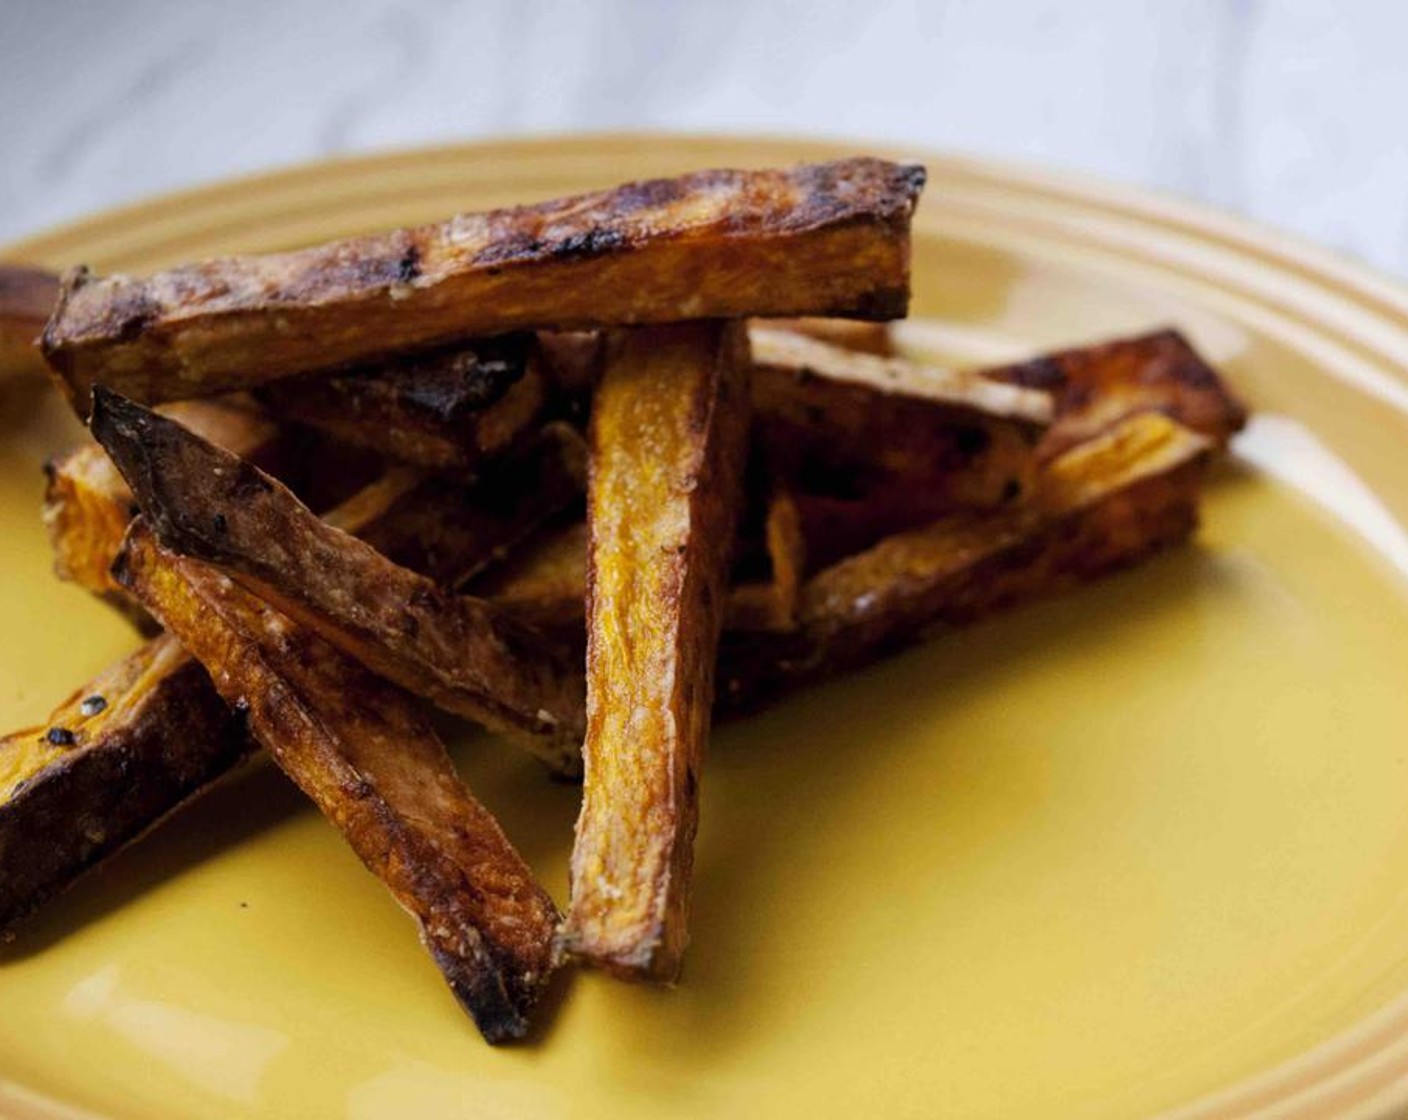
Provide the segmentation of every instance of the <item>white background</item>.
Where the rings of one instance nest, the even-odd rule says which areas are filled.
[[[0,0],[0,240],[150,193],[327,154],[511,133],[640,127],[809,133],[886,139],[1076,169],[1203,200],[1311,238],[1408,278],[1408,5],[1397,0],[1008,0],[1000,2],[582,0],[482,0],[476,2],[369,0]]]

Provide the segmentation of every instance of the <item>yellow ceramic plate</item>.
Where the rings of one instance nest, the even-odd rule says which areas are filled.
[[[936,157],[916,228],[914,345],[952,361],[986,361],[1171,322],[1187,330],[1259,410],[1234,463],[1215,480],[1197,543],[1129,575],[975,628],[719,731],[707,772],[693,943],[683,984],[669,993],[575,977],[535,1044],[494,1051],[479,1042],[389,896],[275,772],[256,768],[59,900],[0,961],[0,1114],[144,1117],[374,1117],[951,1116],[971,1119],[1386,1115],[1408,1101],[1408,477],[1408,297],[1326,256],[1201,211],[1099,186]],[[139,271],[207,254],[268,249],[707,165],[772,165],[855,149],[796,142],[652,137],[488,144],[326,164],[194,192],[96,218],[12,248],[10,257]],[[26,722],[135,641],[123,624],[80,592],[52,581],[37,516],[39,456],[58,438],[53,409],[8,392],[0,466],[0,724]],[[561,899],[576,796],[491,740],[462,747],[465,772]]]

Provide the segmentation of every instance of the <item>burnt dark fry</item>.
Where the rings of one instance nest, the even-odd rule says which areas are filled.
[[[715,658],[745,468],[749,422],[747,336],[741,323],[702,323],[625,331],[609,345],[606,372],[593,402],[588,506],[587,699],[583,799],[571,861],[571,900],[562,936],[565,948],[580,958],[629,978],[672,981],[680,969],[685,944],[698,805],[698,778],[710,726]]]
[[[50,460],[45,466],[47,482],[42,516],[54,555],[54,570],[59,579],[77,583],[145,625],[142,612],[108,574],[135,509],[131,489],[98,443],[88,442]],[[165,412],[197,433],[236,454],[266,463],[275,457],[276,429],[260,412],[244,401],[183,402],[169,406]]]
[[[880,472],[860,475],[838,493],[797,491],[794,500],[799,533],[805,549],[806,571],[810,575],[891,535],[926,525],[957,510],[976,508],[953,500],[954,486],[946,494],[942,483],[925,492],[926,477]],[[1035,465],[1029,449],[1011,459],[1012,470],[1003,489],[989,491],[990,500],[975,507],[995,509],[1028,501],[1036,480]],[[976,467],[986,475],[996,464],[988,461]]]
[[[1049,461],[1039,479],[1036,501],[996,512],[960,512],[924,528],[895,535],[811,578],[803,589],[797,630],[789,634],[725,636],[720,653],[719,705],[734,709],[750,709],[796,688],[853,669],[925,636],[936,627],[969,623],[1022,602],[1059,593],[1079,583],[1129,565],[1187,538],[1196,525],[1200,481],[1214,442],[1154,412],[1137,413]]]
[[[521,1037],[528,1028],[528,1016],[554,966],[555,907],[491,815],[459,780],[443,744],[409,696],[361,667],[209,566],[163,552],[140,520],[135,522],[116,569],[118,577],[206,667],[227,704],[245,713],[251,732],[343,835],[355,852],[418,923],[422,939],[455,994],[490,1043]]]
[[[182,654],[172,639],[163,636],[85,686],[41,728],[17,733],[0,743],[0,791],[25,783],[12,800],[0,792],[0,931],[15,917],[30,911],[182,805],[252,749],[251,743],[228,730],[229,714],[197,664]],[[427,573],[453,577],[478,570],[539,519],[580,498],[585,473],[585,447],[574,431],[555,425],[531,455],[525,455],[506,481],[486,476],[480,488],[423,477],[407,468],[392,471],[326,516],[346,532],[371,536],[401,554],[413,553]],[[80,557],[116,556],[130,520],[131,494],[106,454],[95,444],[66,458],[82,462],[97,480],[92,485],[63,472],[88,504],[85,513],[69,508],[70,527],[59,538]],[[203,403],[193,422],[215,435],[220,402]],[[150,615],[114,580],[109,592],[150,626]],[[73,742],[55,744],[40,738],[53,729],[73,733]],[[79,711],[83,701],[98,698],[102,705],[90,715]],[[107,581],[111,558],[101,567],[89,565]],[[93,541],[92,548],[79,548],[80,533]],[[243,429],[225,428],[226,439]]]
[[[286,379],[261,388],[257,394],[274,415],[310,425],[351,444],[374,450],[388,458],[433,471],[466,474],[517,444],[535,427],[548,401],[548,384],[539,359],[529,356],[533,340],[527,335],[515,335],[451,347],[358,368]]]
[[[755,440],[772,476],[784,481],[796,494],[811,564],[819,566],[895,531],[926,523],[957,509],[1000,507],[1028,491],[1036,463],[1033,448],[1052,416],[1052,400],[1047,392],[998,383],[979,372],[961,373],[850,351],[796,333],[756,328],[749,333],[754,345]]]
[[[0,739],[0,937],[8,934],[19,921],[209,786],[248,755],[254,746],[212,688],[205,671],[169,636],[158,637],[89,682],[58,707],[44,724]]]
[[[447,592],[425,577],[393,564],[370,546],[319,520],[285,487],[250,464],[206,442],[178,424],[100,387],[95,393],[91,429],[132,486],[137,502],[165,547],[224,567],[255,593],[375,671],[447,709],[510,736],[562,772],[577,770],[583,719],[580,671],[548,641],[505,616],[491,604]]]
[[[439,343],[533,328],[573,329],[742,316],[825,315],[883,320],[905,315],[909,296],[909,228],[925,171],[865,157],[776,171],[706,171],[562,200],[454,218],[443,224],[350,239],[292,253],[205,262],[140,279],[71,273],[44,335],[44,352],[81,411],[96,382],[146,403],[211,394]]]
[[[984,372],[986,379],[1050,392],[1055,402],[1055,419],[1037,451],[1039,459],[1051,458],[1140,411],[1158,411],[1223,445],[1246,424],[1246,408],[1178,331],[1165,330],[1097,345],[1076,348]]]

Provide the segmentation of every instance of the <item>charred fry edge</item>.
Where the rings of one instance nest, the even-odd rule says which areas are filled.
[[[629,978],[671,981],[678,975],[685,946],[698,807],[698,778],[709,731],[715,660],[746,458],[749,422],[747,336],[736,321],[641,329],[620,335],[593,405],[588,505],[587,700],[583,799],[571,861],[571,902],[563,933],[563,946],[578,957]]]
[[[793,634],[725,636],[721,652],[719,703],[733,710],[747,710],[788,691],[863,665],[922,637],[937,627],[965,624],[1014,605],[1051,594],[1133,563],[1186,538],[1196,526],[1199,488],[1213,441],[1155,413],[1135,414],[1050,461],[1043,474],[1038,504],[992,513],[957,514],[922,529],[899,534],[814,576],[804,587],[799,628]]]
[[[1050,393],[997,383],[979,373],[962,373],[856,352],[778,329],[753,329],[755,441],[771,475],[793,488],[812,571],[889,534],[921,525],[960,508],[1000,508],[1029,492],[1036,463],[1034,448],[1053,410]]]
[[[142,628],[149,624],[142,611],[110,577],[110,568],[135,511],[132,491],[100,445],[91,441],[50,459],[45,465],[46,487],[42,516],[54,556],[54,571],[59,579],[77,583],[125,613]],[[268,462],[275,455],[276,429],[259,411],[239,401],[210,401],[171,405],[167,413],[209,440],[242,457]]]
[[[8,753],[18,764],[9,774],[10,788],[0,790],[0,936],[10,935],[14,926],[63,889],[165,819],[248,756],[254,745],[214,691],[204,670],[166,635],[152,641],[84,686],[55,710],[46,724],[0,739],[0,763]]]
[[[24,787],[8,803],[0,790],[0,933],[99,863],[158,824],[247,755],[254,745],[238,731],[198,665],[175,649],[174,640],[162,636],[106,671],[62,705],[44,727],[17,733],[0,742],[0,764],[7,744],[52,733],[62,742],[47,743],[23,775]],[[375,534],[434,552],[422,558],[452,574],[474,570],[534,520],[577,498],[583,485],[585,448],[576,433],[564,428],[550,432],[537,452],[515,468],[501,508],[466,509],[452,500],[464,487],[427,479],[409,470],[394,471],[327,515],[346,532]],[[112,519],[100,543],[114,559],[128,527],[132,495],[104,452],[94,444],[67,459],[79,458],[121,490],[111,498]],[[111,581],[115,601],[154,626],[148,614],[116,581]],[[429,543],[417,528],[430,519],[439,523],[439,536]],[[89,718],[76,708],[100,696],[101,709]],[[140,685],[146,697],[139,703],[122,699]],[[149,665],[156,666],[134,683],[134,677]],[[458,535],[446,536],[445,521]]]
[[[483,461],[507,451],[535,426],[549,400],[548,382],[530,336],[525,334],[478,341],[364,367],[285,379],[263,387],[257,394],[274,415],[311,425],[349,443],[379,452],[388,458],[433,471],[465,474],[476,469]]]
[[[70,273],[43,337],[45,355],[82,411],[96,382],[145,403],[212,394],[314,370],[379,358],[405,349],[528,328],[577,329],[714,317],[829,315],[883,320],[906,314],[909,291],[910,221],[925,179],[924,168],[858,157],[778,171],[709,171],[622,186],[605,192],[452,219],[439,225],[344,240],[299,252],[207,262],[141,279]]]
[[[407,695],[371,674],[210,567],[162,552],[141,519],[134,523],[116,567],[117,576],[207,668],[226,702],[245,713],[252,733],[335,826],[366,865],[417,921],[422,939],[455,994],[490,1043],[521,1037],[528,1029],[528,1016],[553,968],[557,910],[491,816],[459,780],[441,741]]]
[[[121,710],[121,725],[101,728],[102,742],[81,743],[41,761],[7,803],[0,802],[0,881],[5,887],[0,926],[9,926],[123,844],[121,840],[63,864],[37,888],[27,885],[19,870],[41,868],[31,842],[43,834],[45,858],[84,850],[88,820],[109,839],[137,837],[216,778],[249,748],[236,737],[226,753],[225,738],[232,735],[224,708],[199,717],[212,696],[206,683],[192,684],[184,669],[154,684],[149,703]],[[931,532],[905,535],[919,556],[939,554],[984,533],[991,535],[991,555],[974,546],[972,571],[937,575],[931,582],[948,588],[943,604],[913,620],[919,627],[965,623],[1019,601],[1059,591],[1067,585],[1137,561],[1150,552],[1178,541],[1191,527],[1199,457],[1206,450],[1183,434],[1185,461],[1099,496],[1055,521],[1010,513],[969,522],[953,519]],[[906,607],[869,626],[832,606],[843,586],[885,596],[902,594],[904,585],[895,574],[857,579],[868,561],[863,557],[809,582],[806,630],[794,635],[725,636],[721,652],[719,709],[748,708],[894,648],[917,636]],[[209,774],[148,802],[142,790],[163,787],[173,749],[213,758]],[[102,693],[109,722],[118,715],[113,685],[94,682],[77,693],[43,727],[11,736],[9,740],[82,726],[70,712],[79,699]],[[1141,534],[1106,534],[1102,546],[1084,554],[1083,567],[1068,570],[1062,557],[1081,557],[1082,540],[1101,539],[1103,529],[1129,527],[1129,511],[1147,511],[1152,520]],[[114,814],[107,807],[115,788],[109,780],[115,769],[142,779]],[[1013,586],[1013,572],[1060,573],[1060,581]],[[191,720],[187,733],[170,740],[169,696],[183,697],[175,706],[176,718]],[[63,827],[37,832],[30,826],[40,810]],[[121,664],[99,680],[128,679]],[[146,658],[167,639],[160,639],[133,657]],[[979,576],[997,570],[993,584]],[[70,843],[52,844],[54,836],[69,838]]]
[[[1029,361],[987,370],[983,375],[993,381],[1047,391],[1055,398],[1055,420],[1037,449],[1038,458],[1049,459],[1133,415],[1145,411],[1158,411],[1190,429],[1206,435],[1222,446],[1246,424],[1247,408],[1179,332],[1169,329],[1049,354]]]
[[[288,489],[247,462],[216,447],[176,423],[98,386],[90,428],[131,485],[137,502],[164,546],[224,568],[260,597],[378,673],[450,710],[511,736],[560,772],[572,773],[578,765],[583,713],[580,674],[560,649],[488,603],[446,591],[428,579],[392,563],[370,546],[317,519]]]

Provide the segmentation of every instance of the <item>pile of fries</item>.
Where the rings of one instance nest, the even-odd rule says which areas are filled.
[[[924,169],[861,158],[778,171],[707,172],[276,255],[205,262],[142,279],[73,272],[55,285],[40,348],[94,439],[51,462],[44,514],[59,573],[127,613],[149,640],[59,706],[46,724],[0,742],[0,927],[3,931],[262,748],[300,786],[411,916],[454,993],[490,1043],[522,1036],[549,976],[573,960],[631,979],[675,981],[686,946],[698,794],[711,721],[864,664],[919,638],[1130,565],[1191,534],[1206,462],[1246,420],[1243,408],[1177,333],[1163,332],[966,374],[918,365],[893,355],[886,323],[908,311],[910,225]],[[426,704],[482,725],[583,785],[565,916],[453,767]]]

